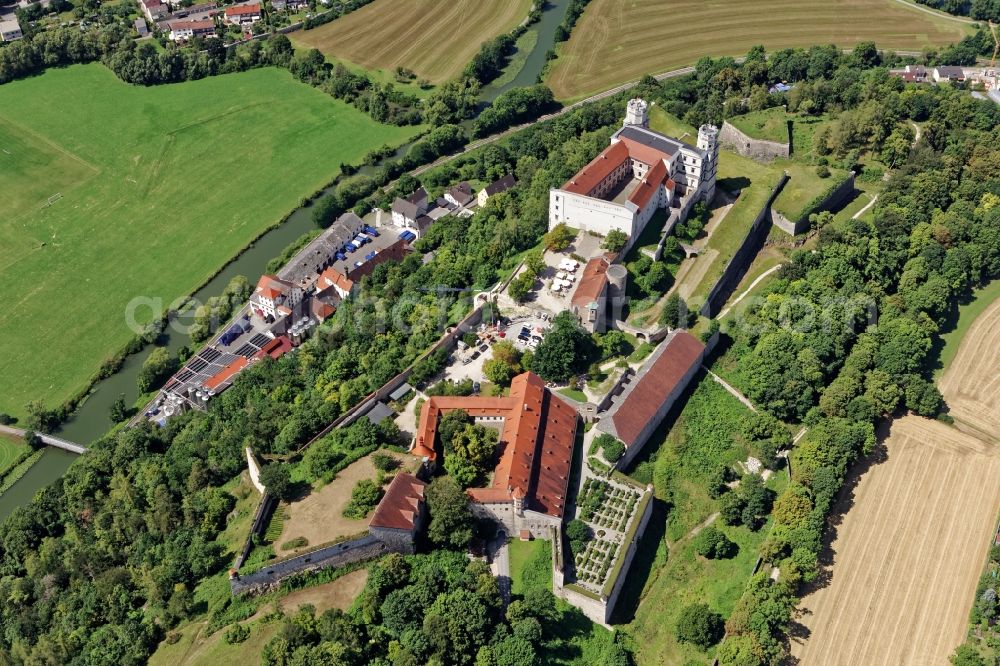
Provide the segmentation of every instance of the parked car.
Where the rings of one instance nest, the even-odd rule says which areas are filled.
[[[366,233],[374,237],[379,237],[379,232],[374,228],[366,224],[363,228]]]
[[[481,387],[480,382],[474,380],[473,385],[473,393],[477,395],[480,391]]]
[[[488,351],[488,344],[484,344],[479,347],[479,349],[480,351],[486,353],[484,352]]]

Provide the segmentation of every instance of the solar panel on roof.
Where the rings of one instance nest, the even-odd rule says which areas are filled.
[[[205,368],[208,364],[208,362],[201,358],[196,358],[187,366],[189,370],[195,372],[199,372]]]
[[[248,358],[252,357],[259,349],[249,344],[245,344],[238,348],[235,352],[236,355],[241,356]]]
[[[176,376],[176,380],[180,382],[187,381],[194,373],[189,370],[190,369],[185,368],[180,371]]]
[[[234,354],[226,352],[228,353],[221,354],[217,362],[220,366],[226,366],[233,362],[237,358]]]
[[[249,341],[249,343],[257,346],[258,347],[263,347],[270,339],[265,334],[258,333],[252,337]]]
[[[210,362],[215,361],[218,357],[222,355],[221,352],[213,348],[206,348],[198,355],[201,357]]]

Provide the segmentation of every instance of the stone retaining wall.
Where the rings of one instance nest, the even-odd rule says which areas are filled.
[[[724,121],[719,136],[719,140],[722,146],[726,147],[743,156],[762,162],[768,162],[780,157],[790,157],[790,145],[787,140],[783,143],[768,140],[756,139],[750,137],[732,125],[728,121]]]
[[[851,173],[844,180],[821,201],[803,213],[799,220],[790,220],[772,209],[772,217],[774,225],[791,235],[797,235],[810,229],[809,216],[814,213],[830,210],[841,206],[854,191],[855,179],[855,174]]]

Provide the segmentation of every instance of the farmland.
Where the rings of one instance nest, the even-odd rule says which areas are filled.
[[[949,365],[940,382],[940,389],[948,405],[949,412],[960,428],[967,428],[974,433],[983,433],[986,437],[997,438],[1000,431],[1000,358],[996,352],[1000,347],[1000,299],[995,299],[975,320],[963,337],[958,352]]]
[[[481,2],[477,0],[409,0],[403,3],[396,0],[376,0],[370,4],[324,26],[294,34],[297,44],[318,49],[326,55],[372,70],[391,72],[401,66],[434,83],[441,83],[459,74],[484,42],[515,27],[526,17],[531,6],[531,0],[510,0],[502,2]]]
[[[885,443],[884,458],[861,476],[842,510],[851,507],[837,527],[829,552],[836,554],[829,584],[804,596],[796,618],[801,625],[792,641],[792,655],[803,664],[884,663],[947,663],[947,657],[963,639],[976,584],[991,541],[992,531],[1000,505],[1000,487],[993,481],[1000,472],[1000,457],[996,448],[936,421],[909,416],[896,420]]]
[[[265,69],[172,85],[144,88],[125,85],[108,70],[97,64],[58,69],[0,87],[0,196],[6,204],[0,223],[0,275],[9,293],[0,320],[0,410],[20,416],[26,402],[39,397],[52,407],[80,392],[104,360],[118,352],[135,333],[125,324],[126,305],[136,297],[160,299],[164,306],[195,289],[251,241],[335,175],[342,162],[356,162],[374,146],[405,142],[417,129],[378,125],[355,109],[293,80],[287,72]],[[136,314],[140,324],[152,317],[146,308]],[[49,206],[42,206],[54,194],[62,195]]]
[[[21,439],[6,434],[0,433],[0,479],[18,461],[25,452],[27,447]]]
[[[915,49],[954,42],[964,36],[968,28],[963,23],[910,8],[894,0],[806,0],[794,4],[781,0],[712,0],[708,2],[697,0],[640,0],[624,3],[619,0],[592,0],[567,42],[563,45],[547,80],[559,100],[573,100],[640,77],[690,65],[703,56],[738,56],[759,43],[770,49],[829,43],[848,48],[861,41],[875,40],[880,48]]]

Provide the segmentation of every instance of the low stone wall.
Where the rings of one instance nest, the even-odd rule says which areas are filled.
[[[851,173],[821,200],[808,208],[798,220],[790,220],[772,209],[773,224],[790,235],[797,235],[809,230],[810,226],[809,218],[811,214],[833,209],[841,206],[854,191],[855,175]]]
[[[242,567],[253,547],[255,536],[262,536],[265,531],[269,517],[278,503],[277,499],[269,495],[265,492],[262,497],[253,517],[250,530],[248,535],[241,550],[233,564],[233,569],[237,570]]]
[[[638,544],[643,535],[652,514],[653,506],[653,492],[650,486],[646,491],[646,496],[639,502],[644,504],[641,516],[632,520],[638,520],[638,524],[634,529],[630,529],[626,537],[631,533],[632,537],[628,544],[623,563],[618,571],[617,577],[612,585],[610,594],[607,599],[606,606],[606,622],[609,622],[625,582],[632,562],[638,549]]]
[[[723,273],[713,287],[700,311],[703,316],[713,318],[722,308],[743,277],[760,250],[770,231],[772,224],[772,204],[790,177],[786,173],[782,176],[753,222],[744,240],[724,269]]]
[[[374,558],[389,552],[394,552],[394,548],[372,535],[367,534],[363,537],[317,549],[299,556],[271,564],[255,572],[230,579],[232,593],[236,595],[243,594],[259,594],[273,589],[282,581],[293,576],[325,568],[331,568]]]
[[[726,147],[743,156],[762,162],[769,162],[780,157],[790,157],[790,145],[787,139],[784,143],[767,140],[751,138],[725,120],[719,135],[719,140],[722,146]]]

